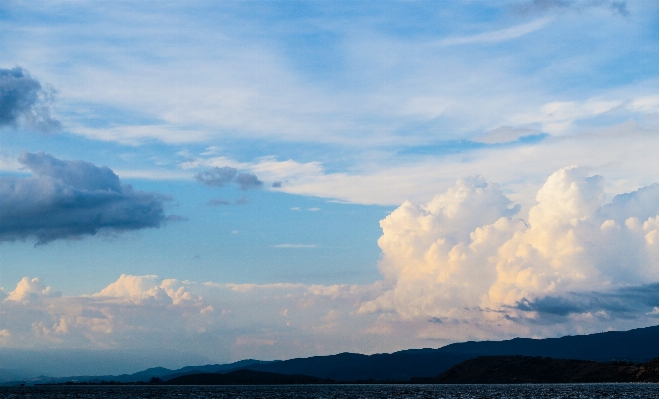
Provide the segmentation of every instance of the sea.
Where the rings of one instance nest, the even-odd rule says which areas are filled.
[[[501,398],[509,399],[582,398],[659,398],[659,384],[644,384],[628,383],[626,384],[531,384],[509,385],[338,385],[284,385],[262,386],[80,386],[46,386],[0,387],[0,398],[69,398],[73,399],[96,398],[112,399],[125,398],[152,398],[185,399],[189,398],[274,399],[284,398],[297,399],[389,399],[429,399],[434,398],[451,399],[455,398],[466,399]]]

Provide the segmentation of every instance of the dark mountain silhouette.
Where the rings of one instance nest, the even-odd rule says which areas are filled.
[[[436,377],[424,382],[444,384],[498,384],[531,383],[580,383],[625,382],[659,382],[659,358],[638,365],[622,362],[602,362],[521,356],[484,356],[468,360],[453,367]]]
[[[159,367],[151,368],[132,374],[112,375],[90,376],[52,377],[40,377],[31,379],[28,383],[60,383],[72,381],[77,382],[81,382],[98,383],[102,381],[109,381],[125,383],[129,383],[141,381],[147,382],[154,378],[169,379],[184,375],[190,374],[224,372],[240,369],[246,366],[263,363],[270,363],[267,361],[263,361],[251,359],[247,359],[232,363],[226,364],[218,364],[194,366],[188,366],[175,370]]]
[[[304,375],[294,375],[264,372],[244,369],[225,373],[203,373],[180,376],[166,381],[165,384],[170,385],[247,385],[300,384],[322,384],[333,383],[333,381]]]
[[[387,380],[404,381],[414,377],[428,377],[433,376],[467,359],[474,357],[472,354],[444,353],[429,349],[425,350],[421,349],[396,352],[391,354],[382,354],[366,355],[350,353],[343,353],[335,355],[293,359],[265,364],[255,364],[245,367],[245,369],[286,374],[304,374],[325,379],[330,379],[338,381],[373,380],[383,381]]]
[[[488,355],[495,356],[540,356],[556,358],[598,361],[631,361],[636,363],[648,361],[659,356],[659,325],[622,332],[608,332],[586,335],[544,339],[515,338],[510,340],[455,343],[438,349],[421,349],[400,351],[389,354],[362,355],[351,353],[343,353],[335,355],[293,359],[265,364],[254,364],[243,368],[254,370],[288,374],[304,374],[321,378],[328,378],[339,381],[366,380],[392,380],[403,381],[415,377],[429,377],[434,376],[467,359]]]
[[[623,361],[646,362],[659,356],[659,326],[640,328],[622,332],[618,331],[606,332],[587,335],[569,336],[558,338],[538,339],[518,338],[502,341],[489,341],[456,343],[439,348],[439,352],[471,354],[478,356],[490,355],[495,356],[511,355],[534,356],[599,361]]]
[[[94,376],[59,378],[41,378],[38,382],[88,381],[92,382],[109,381],[127,382],[148,381],[153,377],[169,380],[183,375],[205,373],[226,373],[240,369],[292,375],[303,375],[338,381],[372,380],[383,381],[406,381],[413,377],[431,378],[466,360],[482,356],[533,356],[606,362],[617,361],[646,362],[659,356],[659,325],[622,332],[608,332],[586,335],[544,339],[517,338],[503,341],[464,342],[448,345],[438,349],[414,349],[385,354],[366,355],[351,353],[267,362],[255,360],[246,360],[230,364],[198,366],[191,366],[176,370],[161,368],[148,369],[135,374],[115,376]]]

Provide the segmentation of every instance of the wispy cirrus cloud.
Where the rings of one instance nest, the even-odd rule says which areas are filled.
[[[450,37],[439,41],[439,45],[444,46],[450,46],[468,44],[491,43],[496,43],[516,39],[541,29],[551,22],[552,18],[543,18],[535,21],[499,30],[485,32],[473,35]]]

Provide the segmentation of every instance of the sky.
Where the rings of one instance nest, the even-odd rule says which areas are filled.
[[[97,372],[136,371],[141,367],[230,362],[248,358],[268,360],[348,352],[371,353],[440,346],[456,341],[561,336],[649,326],[659,323],[659,5],[650,0],[461,0],[442,2],[420,1],[198,1],[178,2],[4,1],[0,6],[0,287],[0,346],[31,368],[35,353],[112,357],[112,366]]]

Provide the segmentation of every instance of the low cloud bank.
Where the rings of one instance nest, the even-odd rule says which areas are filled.
[[[87,235],[93,235],[101,231],[114,233],[151,227],[158,227],[165,221],[164,202],[167,198],[161,194],[144,192],[133,189],[130,185],[122,184],[118,176],[108,167],[98,167],[85,161],[63,161],[43,152],[35,153],[22,152],[18,160],[23,166],[31,171],[33,175],[26,177],[0,177],[0,241],[9,241],[35,239],[37,244],[44,244],[57,239],[77,238]]]

